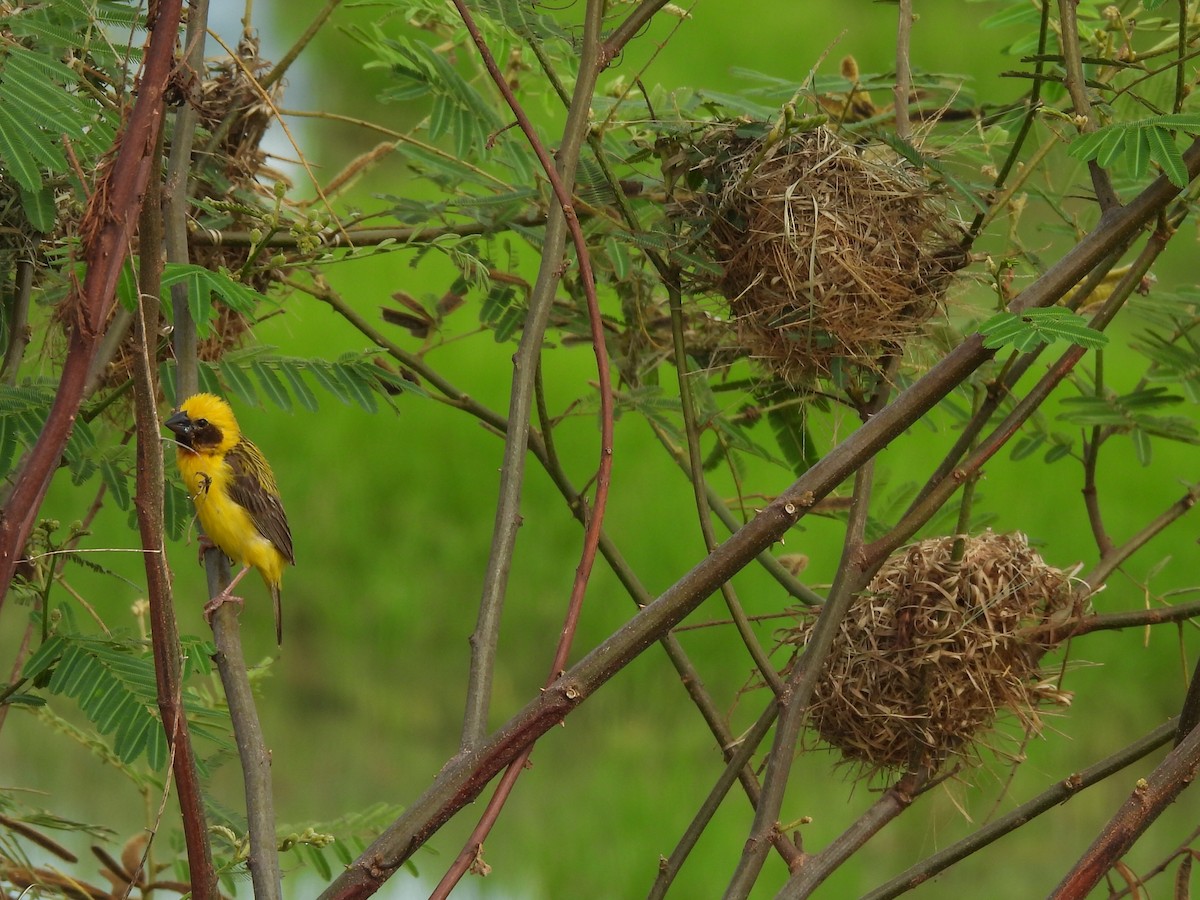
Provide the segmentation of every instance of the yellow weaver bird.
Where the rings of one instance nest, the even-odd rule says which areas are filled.
[[[204,607],[206,621],[224,601],[242,601],[230,593],[251,567],[259,571],[272,595],[278,643],[282,638],[280,590],[284,566],[295,563],[291,533],[273,473],[265,457],[252,442],[243,436],[229,403],[212,394],[200,393],[187,398],[164,424],[177,436],[177,463],[209,544],[214,545],[243,568],[223,591]]]

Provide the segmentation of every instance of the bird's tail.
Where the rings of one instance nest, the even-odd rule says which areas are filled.
[[[270,591],[273,601],[277,641],[278,646],[282,644],[282,617],[280,587],[274,584],[270,586]]]

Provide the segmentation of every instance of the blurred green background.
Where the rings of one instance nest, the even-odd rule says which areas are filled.
[[[270,747],[280,821],[302,827],[380,802],[403,804],[418,796],[457,748],[471,634],[489,545],[502,442],[465,415],[414,395],[398,397],[399,411],[368,415],[322,394],[319,415],[238,407],[242,426],[272,460],[291,519],[298,563],[284,585],[285,643],[261,690],[260,711]],[[661,651],[654,647],[541,743],[485,849],[493,874],[460,887],[462,897],[621,898],[643,895],[721,769],[720,755]],[[817,896],[857,896],[1001,812],[1128,743],[1178,710],[1197,641],[1191,630],[1096,634],[1070,646],[1066,687],[1076,692],[1073,706],[1052,716],[1015,776],[997,759],[923,797],[826,883]],[[745,88],[733,70],[742,66],[799,83],[814,66],[832,75],[841,56],[853,53],[864,73],[893,68],[896,8],[888,4],[760,0],[754,3],[698,3],[686,22],[664,17],[629,47],[611,73],[670,87]],[[580,550],[581,532],[547,478],[531,464],[500,649],[492,722],[497,726],[536,693],[546,674]],[[703,555],[690,488],[642,422],[632,415],[619,420],[608,529],[647,588],[657,593],[683,575]],[[1154,757],[1055,811],[912,893],[919,898],[1044,896],[1092,839]],[[1048,466],[1036,455],[1016,464],[1001,455],[988,469],[980,490],[996,531],[1025,530],[1049,562],[1067,568],[1096,558],[1080,497],[1081,469],[1068,459]],[[340,112],[406,128],[424,107],[380,106],[374,98],[386,82],[345,29],[389,18],[384,29],[401,28],[405,4],[356,4],[339,10],[293,73],[286,106]],[[146,806],[117,775],[97,768],[85,752],[45,754],[39,728],[13,715],[0,748],[3,781],[50,791],[47,805],[66,816],[115,823],[131,832],[145,824]],[[922,70],[963,74],[976,103],[999,104],[1018,97],[1027,83],[999,77],[1019,64],[1003,50],[1024,31],[980,28],[997,3],[917,4],[912,61]],[[1153,467],[1140,468],[1127,442],[1114,441],[1100,477],[1113,537],[1125,539],[1177,497],[1196,472],[1193,450],[1157,443]],[[783,817],[813,820],[802,828],[805,850],[816,853],[876,798],[877,784],[853,783],[832,754],[820,750],[799,758]],[[441,294],[453,276],[448,267],[398,252],[329,268],[329,280],[371,321],[394,291]],[[1094,601],[1099,610],[1135,609],[1147,601],[1146,574],[1165,560],[1148,589],[1155,594],[1194,583],[1196,525],[1186,518],[1130,563]],[[257,331],[258,340],[291,355],[329,358],[369,344],[326,307],[297,294]],[[732,628],[714,625],[680,636],[738,733],[757,715],[765,697],[740,693],[751,673]],[[752,816],[743,795],[731,793],[676,883],[675,897],[718,897],[735,866]],[[429,358],[462,389],[491,408],[505,412],[513,346],[468,329]],[[307,156],[327,178],[379,139],[359,129],[291,120]],[[886,451],[881,496],[923,476],[954,436],[918,426]],[[112,621],[134,627],[128,607],[144,593],[137,559],[112,553],[103,563],[127,575],[129,583],[79,574],[71,582]],[[622,625],[633,605],[601,561],[592,580],[576,647],[583,651]],[[402,872],[384,896],[423,896],[453,858],[475,820],[470,809],[439,833],[415,858],[422,882]],[[545,370],[552,412],[590,394],[595,370],[589,347],[548,352]],[[324,3],[259,3],[253,8],[267,58],[279,57]],[[841,525],[809,518],[782,550],[809,555],[808,584],[827,585],[837,562]],[[203,636],[201,575],[194,543],[170,546],[181,630]],[[1167,813],[1128,859],[1136,870],[1159,860],[1197,825],[1194,804],[1186,800]],[[591,414],[569,419],[557,438],[576,485],[584,484],[596,466],[597,428]],[[251,577],[243,620],[250,659],[275,655],[266,590]],[[789,599],[757,570],[735,582],[751,616],[779,613]],[[91,547],[136,547],[124,514],[109,508],[96,522]],[[369,210],[372,193],[405,193],[405,171],[384,165],[361,185],[355,201]],[[1188,282],[1192,237],[1186,234],[1156,272],[1164,288]],[[92,492],[59,483],[46,510],[68,522],[79,517]],[[755,489],[775,494],[791,481],[785,471],[764,465],[746,478]],[[231,764],[218,775],[219,796],[238,809],[240,778]],[[960,310],[990,302],[968,279],[950,300]],[[785,871],[773,856],[755,896],[772,896]],[[707,602],[687,624],[725,619],[720,599]],[[561,115],[547,107],[535,110],[552,145]],[[316,881],[290,880],[292,897],[315,896]],[[1048,260],[1065,244],[1048,230],[1043,249]],[[758,629],[768,645],[780,623],[767,620]],[[566,21],[582,15],[578,1],[557,13]],[[852,424],[818,435],[828,445]]]

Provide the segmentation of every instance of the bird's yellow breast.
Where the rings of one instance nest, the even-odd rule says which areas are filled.
[[[234,473],[219,455],[181,450],[178,454],[178,465],[204,531],[213,542],[236,563],[255,567],[269,585],[279,586],[287,560],[272,543],[259,532],[247,510],[230,498],[229,486]]]

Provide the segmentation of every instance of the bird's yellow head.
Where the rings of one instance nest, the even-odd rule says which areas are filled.
[[[237,421],[229,404],[221,398],[209,393],[199,393],[187,398],[164,424],[176,435],[179,445],[193,452],[207,454],[224,454],[238,443],[241,435]]]

